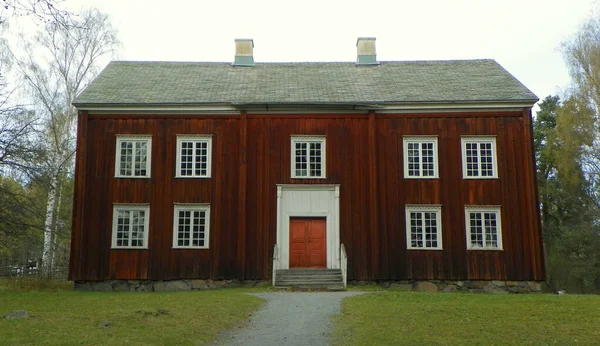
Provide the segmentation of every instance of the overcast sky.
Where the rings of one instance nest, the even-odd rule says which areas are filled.
[[[549,94],[562,93],[568,86],[568,74],[560,52],[560,43],[574,33],[582,22],[600,7],[598,0],[449,0],[431,1],[419,0],[403,1],[305,0],[301,1],[269,0],[190,1],[180,0],[66,0],[65,4],[74,9],[84,6],[93,6],[110,15],[123,44],[119,59],[127,60],[230,61],[234,59],[234,38],[254,38],[255,62],[315,61],[354,61],[356,57],[356,39],[360,36],[373,36],[377,38],[378,60],[419,60],[491,58],[497,61],[542,99]]]

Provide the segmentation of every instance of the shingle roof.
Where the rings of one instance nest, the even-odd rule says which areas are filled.
[[[352,62],[312,63],[258,63],[252,67],[233,66],[229,63],[181,62],[137,62],[119,61],[111,62],[100,74],[74,101],[75,106],[96,105],[187,105],[220,104],[242,105],[247,104],[383,104],[431,102],[526,101],[533,104],[538,98],[514,77],[493,60],[455,60],[451,61],[421,61],[383,62],[375,66],[357,66]]]

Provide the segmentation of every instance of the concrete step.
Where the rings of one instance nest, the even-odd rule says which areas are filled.
[[[278,276],[277,275],[276,280],[295,280],[316,281],[321,281],[325,280],[336,281],[342,280],[342,276],[300,276],[296,275],[294,276]]]
[[[278,282],[338,282],[342,281],[342,278],[332,277],[312,278],[283,278],[278,277],[276,280]]]
[[[292,269],[288,270],[277,270],[276,273],[278,276],[281,275],[291,275],[289,274],[298,275],[330,275],[334,274],[337,275],[341,275],[341,270],[337,269]]]
[[[276,276],[275,287],[278,288],[290,287],[304,289],[319,289],[338,290],[343,289],[343,280],[341,270],[337,269],[313,269],[308,268],[304,269],[276,270]]]

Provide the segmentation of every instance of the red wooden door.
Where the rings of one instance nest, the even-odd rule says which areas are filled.
[[[290,268],[326,268],[326,220],[323,218],[290,218]]]

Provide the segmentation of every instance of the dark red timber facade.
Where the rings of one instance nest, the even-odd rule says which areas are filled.
[[[307,268],[340,269],[345,280],[418,283],[425,281],[460,287],[462,282],[493,282],[508,286],[545,280],[545,275],[532,143],[531,108],[538,98],[493,60],[376,62],[374,38],[361,38],[357,44],[359,52],[357,63],[253,63],[251,40],[237,40],[235,63],[112,62],[76,100],[79,116],[70,279],[93,289],[99,282],[114,288],[119,282],[133,284],[183,280],[193,289],[192,280],[272,281],[279,271]]]

